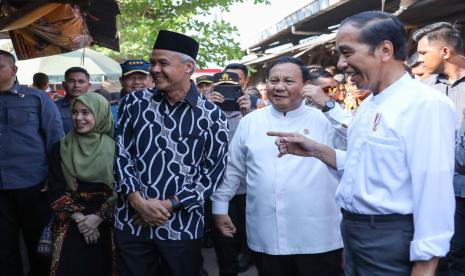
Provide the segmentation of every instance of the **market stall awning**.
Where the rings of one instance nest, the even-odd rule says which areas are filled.
[[[85,68],[88,72],[90,74],[91,82],[100,83],[105,80],[114,81],[118,81],[121,74],[121,68],[119,63],[101,53],[91,49],[86,48],[57,55],[18,61],[17,63],[18,69],[17,75],[18,79],[21,84],[32,84],[32,78],[35,73],[40,72],[47,74],[51,83],[61,83],[64,79],[64,72],[71,67],[79,66]]]
[[[3,15],[0,19],[0,34],[8,33],[13,43],[17,55],[20,60],[59,54],[75,50],[95,44],[93,43],[115,50],[119,50],[119,42],[116,30],[116,17],[120,10],[115,0],[61,0],[57,1],[45,0],[3,0],[1,4],[1,11]]]

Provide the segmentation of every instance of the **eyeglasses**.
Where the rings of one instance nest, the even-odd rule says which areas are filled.
[[[338,87],[336,86],[334,87],[329,87],[323,88],[323,91],[328,94],[336,94],[334,93],[338,92]]]

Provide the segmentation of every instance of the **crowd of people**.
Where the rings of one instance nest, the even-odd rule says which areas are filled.
[[[415,53],[408,58],[408,38],[404,27],[395,15],[372,11],[354,15],[341,22],[336,38],[337,66],[306,65],[299,57],[279,57],[267,66],[266,82],[249,85],[249,69],[241,63],[228,64],[221,73],[193,78],[200,44],[185,34],[164,30],[159,31],[149,62],[132,58],[122,63],[121,90],[118,97],[102,89],[91,92],[90,76],[84,67],[71,67],[64,74],[65,97],[55,101],[46,92],[48,80],[44,73],[35,74],[33,87],[21,86],[16,79],[15,57],[8,52],[0,50],[0,275],[15,276],[24,274],[19,241],[23,237],[30,265],[29,275],[153,275],[192,276],[205,275],[201,246],[214,246],[220,276],[236,276],[254,263],[260,276],[465,275],[465,63],[463,39],[457,26],[446,22],[435,23],[419,29],[412,35],[418,46]]]

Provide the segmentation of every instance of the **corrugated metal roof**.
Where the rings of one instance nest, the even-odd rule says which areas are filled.
[[[329,34],[325,34],[318,36],[316,36],[312,39],[310,39],[300,44],[283,50],[275,53],[266,55],[243,63],[246,65],[250,65],[262,63],[281,56],[288,55],[299,56],[312,49],[318,46],[334,41],[337,33],[331,33]]]
[[[378,0],[316,0],[310,2],[307,6],[286,17],[281,21],[263,32],[256,43],[247,49],[252,52],[263,52],[271,47],[282,45],[289,43],[297,44],[300,39],[310,36],[312,34],[320,34],[329,33],[328,27],[339,24],[344,19],[359,12],[373,10],[380,10],[382,1]],[[394,12],[399,8],[399,4],[401,0],[385,0],[385,10],[389,12]]]

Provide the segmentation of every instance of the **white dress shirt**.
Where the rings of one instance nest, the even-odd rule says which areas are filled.
[[[445,96],[405,74],[405,75],[376,96],[370,95],[359,108],[348,130],[348,148],[347,153],[336,151],[338,169],[344,169],[342,180],[337,192],[336,200],[340,206],[350,212],[362,214],[414,214],[414,236],[410,246],[410,261],[427,260],[434,256],[443,256],[449,251],[449,242],[454,230],[454,216],[455,202],[452,182],[454,171],[454,138],[456,114],[452,102]]]
[[[229,130],[228,141],[232,141],[232,137],[233,138],[238,125],[243,116],[240,111],[224,111],[225,114],[227,119],[228,125]],[[236,193],[236,195],[242,195],[246,193],[246,184],[244,180],[238,187]]]
[[[346,142],[347,133],[347,130],[351,123],[353,119],[353,113],[352,111],[343,109],[339,104],[336,104],[333,108],[328,111],[324,113],[326,117],[337,131],[338,131],[338,134],[344,137],[340,140],[345,139]],[[337,149],[344,149],[344,151],[347,147],[346,143],[342,147]]]
[[[213,214],[228,214],[228,201],[234,196],[237,187],[245,178],[247,185],[246,221],[248,245],[252,250],[272,255],[311,254],[331,251],[343,247],[340,232],[340,211],[334,199],[338,181],[329,168],[316,158],[307,158],[289,155],[278,158],[278,152],[274,137],[267,136],[266,132],[272,130],[299,132],[315,140],[334,147],[345,143],[345,137],[339,136],[337,131],[319,110],[303,105],[297,109],[289,112],[285,115],[271,106],[254,111],[243,118],[240,122],[229,148],[226,178],[223,185],[212,195]]]

